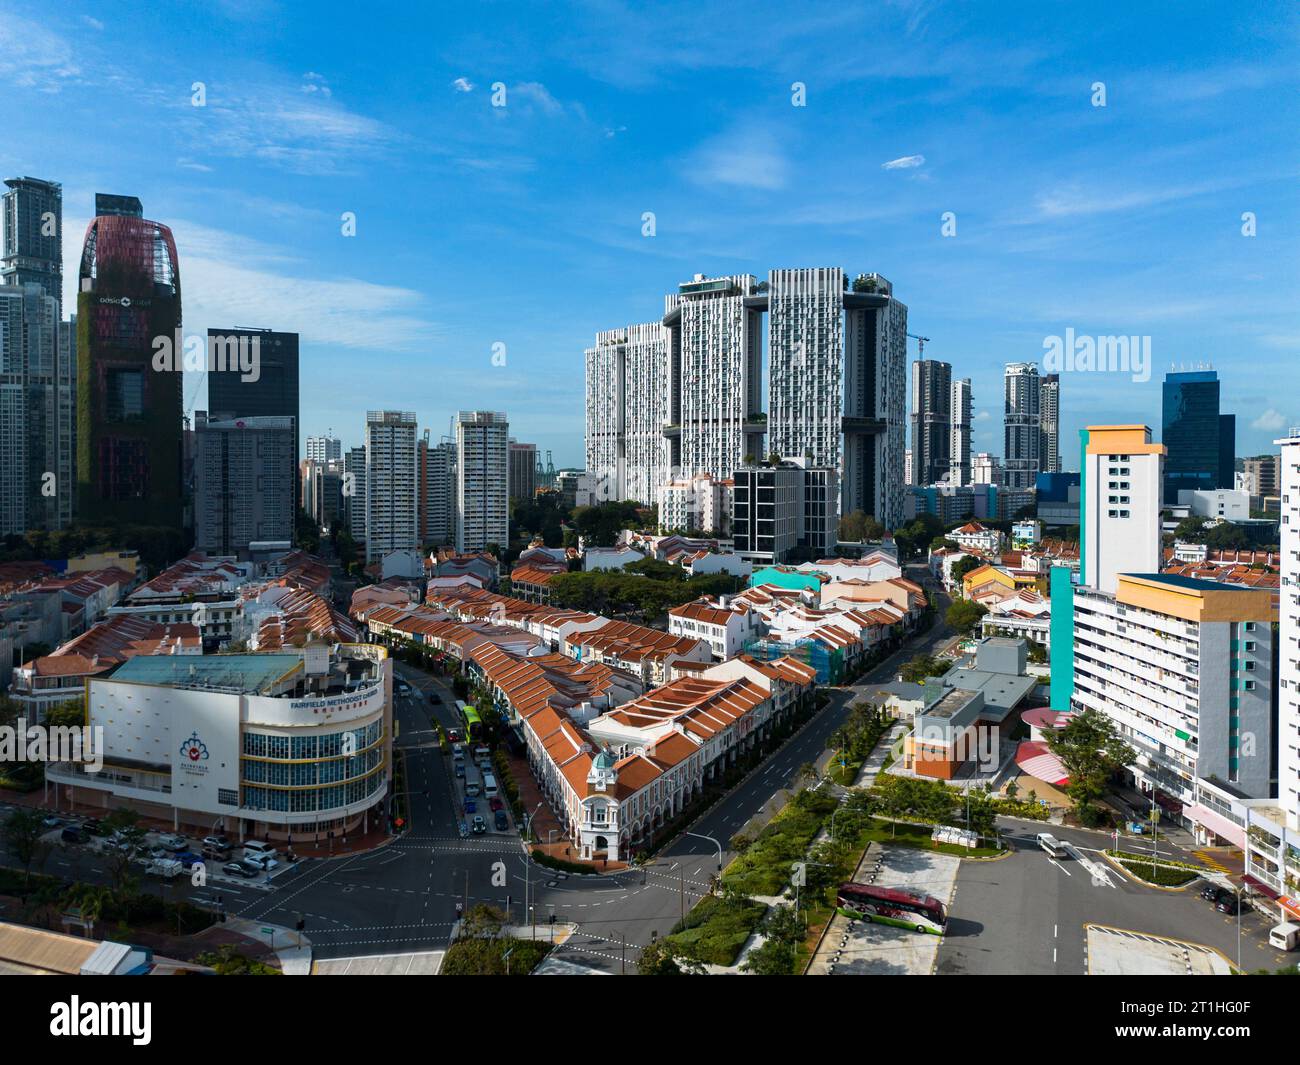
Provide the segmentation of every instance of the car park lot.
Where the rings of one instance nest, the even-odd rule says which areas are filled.
[[[1036,828],[1020,828],[1013,838],[1015,851],[1005,859],[961,862],[946,933],[939,951],[937,971],[941,974],[1082,974],[1089,971],[1089,925],[1103,926],[1136,935],[1206,946],[1236,964],[1238,945],[1238,916],[1217,912],[1214,902],[1201,899],[1199,881],[1179,890],[1161,890],[1136,881],[1105,861],[1099,851],[1110,843],[1106,835],[1054,826],[1051,831],[1079,857],[1053,859],[1036,845]],[[1245,905],[1240,916],[1241,967],[1246,970],[1276,969],[1295,964],[1300,957],[1268,947],[1268,929],[1275,923]]]
[[[256,870],[252,876],[231,873],[224,868],[231,862],[244,862],[244,849],[235,841],[221,835],[211,835],[201,838],[174,833],[146,830],[133,858],[139,874],[157,875],[164,861],[178,861],[188,880],[197,863],[203,863],[207,880],[269,889],[274,878],[293,866],[279,850],[270,860],[253,857],[249,864]],[[53,848],[74,848],[81,853],[99,857],[124,845],[123,839],[115,833],[105,833],[98,819],[72,815],[52,815],[46,818],[42,840]],[[54,866],[68,863],[55,860]],[[0,816],[5,816],[9,807]]]

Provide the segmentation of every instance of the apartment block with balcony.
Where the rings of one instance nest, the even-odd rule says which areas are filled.
[[[1074,593],[1074,686],[1071,710],[1093,709],[1107,716],[1137,756],[1128,769],[1135,785],[1186,827],[1196,829],[1195,809],[1198,778],[1221,780],[1244,796],[1267,798],[1275,786],[1273,759],[1277,657],[1272,625],[1277,613],[1269,591],[1171,574],[1120,574],[1115,593],[1081,585]]]

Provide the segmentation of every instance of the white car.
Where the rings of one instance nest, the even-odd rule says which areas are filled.
[[[268,871],[279,866],[278,860],[272,855],[262,855],[254,853],[246,853],[243,861],[256,867],[264,871]]]
[[[183,849],[187,847],[187,841],[184,837],[174,834],[164,834],[159,836],[157,841],[158,845],[167,848],[172,851]]]

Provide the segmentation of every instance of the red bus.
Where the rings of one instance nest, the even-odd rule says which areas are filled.
[[[837,910],[846,917],[913,929],[919,933],[944,934],[947,923],[946,909],[940,901],[923,893],[901,888],[892,888],[849,882],[840,885],[837,891]]]

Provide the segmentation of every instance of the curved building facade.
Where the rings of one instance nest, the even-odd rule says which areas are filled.
[[[125,523],[178,527],[183,523],[181,293],[176,245],[169,227],[133,214],[100,214],[88,224],[80,266],[77,302],[77,482],[79,519],[88,522]]]
[[[219,829],[235,837],[303,841],[383,826],[392,756],[391,667],[382,646],[314,644],[289,653],[192,656],[138,656],[127,661],[108,678],[89,680],[86,690],[86,722],[98,738],[98,765],[63,763],[47,767],[47,781],[55,786],[58,807],[106,811],[125,805],[154,820],[198,836]]]

